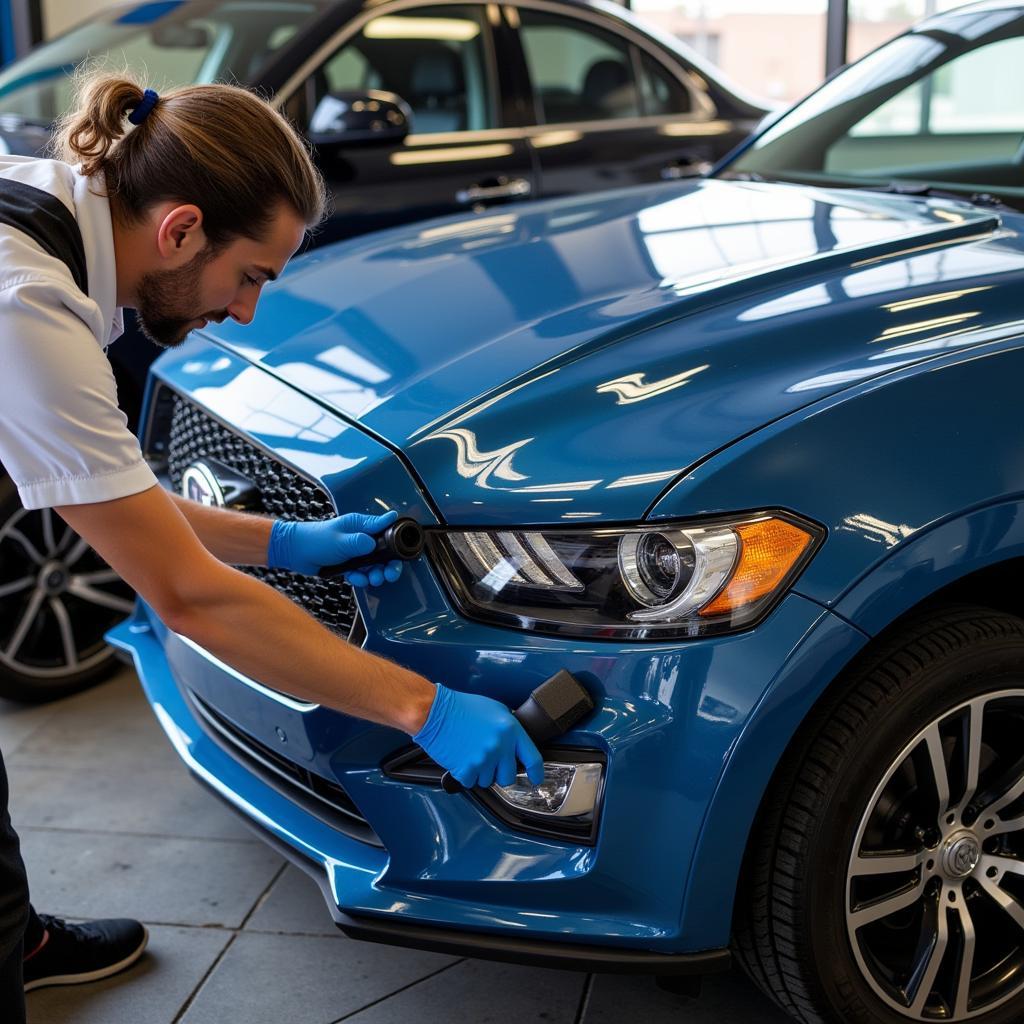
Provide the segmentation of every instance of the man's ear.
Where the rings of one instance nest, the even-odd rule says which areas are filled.
[[[199,207],[189,204],[166,209],[158,227],[157,246],[161,256],[175,265],[185,264],[206,247],[207,240],[203,228],[203,214]]]

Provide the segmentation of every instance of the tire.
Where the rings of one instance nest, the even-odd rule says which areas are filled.
[[[132,592],[114,573],[51,509],[28,511],[21,506],[14,483],[0,472],[0,697],[34,703],[54,700],[85,689],[109,676],[117,665],[115,652],[103,639],[104,633],[132,610]]]
[[[792,1017],[812,1024],[905,1024],[909,1020],[977,1021],[986,1024],[1015,1024],[1024,1018],[1024,620],[983,608],[957,606],[915,621],[868,655],[835,696],[809,720],[801,738],[783,762],[762,807],[747,852],[734,929],[736,957],[755,983]]]

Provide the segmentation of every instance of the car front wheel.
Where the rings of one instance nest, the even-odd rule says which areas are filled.
[[[805,1022],[884,1024],[911,1021],[973,1021],[1002,1024],[1024,1020],[1024,620],[980,608],[959,608],[928,616],[883,645],[808,726],[803,740],[785,763],[764,806],[748,851],[743,892],[736,922],[736,952],[752,978],[790,1014]]]
[[[132,592],[83,540],[76,535],[52,509],[28,511],[21,506],[14,483],[0,474],[0,696],[20,701],[39,702],[55,699],[85,688],[108,676],[116,664],[114,651],[103,639],[105,631],[133,610]]]

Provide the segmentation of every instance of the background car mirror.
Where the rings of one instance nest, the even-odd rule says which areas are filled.
[[[408,104],[396,94],[382,91],[329,93],[320,100],[311,116],[308,136],[317,147],[400,142],[410,133],[412,112]]]

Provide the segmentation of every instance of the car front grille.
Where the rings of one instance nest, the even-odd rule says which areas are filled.
[[[283,464],[244,436],[227,427],[200,407],[163,384],[155,398],[147,453],[154,461],[165,462],[170,486],[180,494],[183,474],[192,463],[206,459],[213,459],[244,477],[255,486],[259,497],[244,506],[247,511],[266,513],[285,520],[321,520],[333,517],[336,513],[330,498],[324,489]],[[339,577],[330,580],[262,567],[240,567],[244,571],[262,580],[296,602],[329,628],[357,643],[362,640],[362,629],[352,588]]]
[[[383,844],[342,786],[291,761],[236,726],[190,689],[188,695],[200,723],[209,736],[231,755],[244,761],[250,769],[271,787],[285,795],[331,827],[363,842],[378,846]]]

